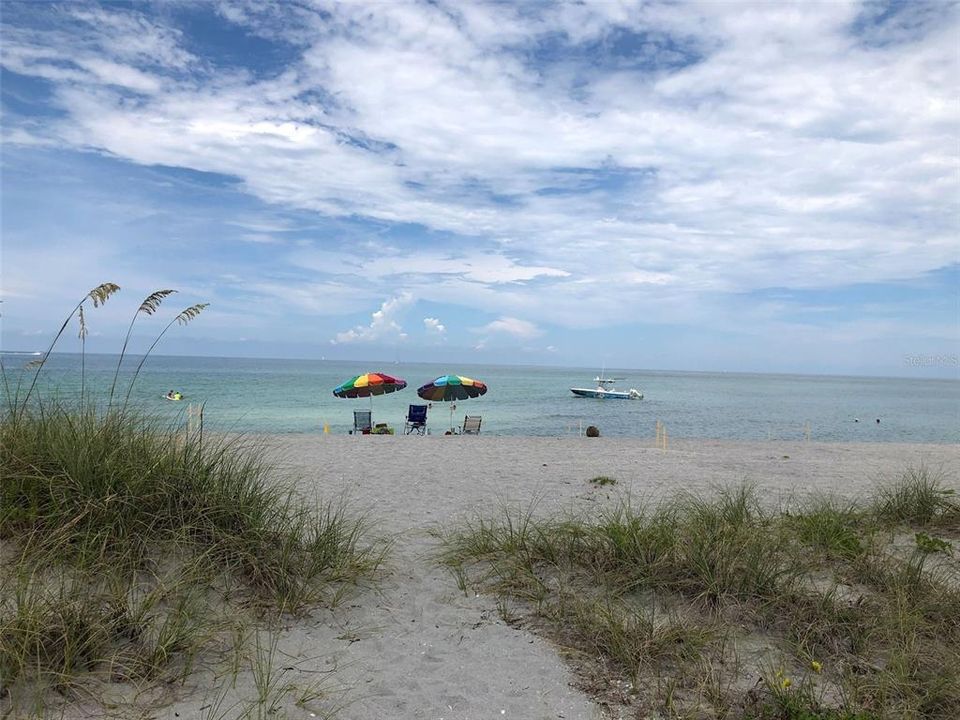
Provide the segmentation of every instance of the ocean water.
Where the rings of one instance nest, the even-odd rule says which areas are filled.
[[[375,422],[386,422],[401,432],[408,404],[420,402],[415,389],[439,375],[453,373],[481,379],[490,387],[486,396],[456,403],[454,412],[446,403],[434,403],[428,415],[428,429],[434,435],[462,422],[465,414],[483,416],[482,434],[549,436],[575,435],[588,425],[596,425],[604,436],[653,437],[656,420],[664,422],[670,437],[751,440],[810,438],[819,441],[915,442],[960,443],[960,381],[952,380],[646,371],[608,368],[605,375],[626,378],[617,383],[617,389],[639,388],[646,397],[641,401],[584,399],[573,396],[569,387],[591,387],[599,369],[397,363],[378,363],[302,360],[178,357],[150,356],[134,386],[131,401],[149,412],[175,420],[185,415],[187,404],[204,404],[204,426],[214,430],[278,433],[319,433],[326,424],[332,433],[346,433],[352,426],[352,410],[372,408]],[[369,371],[380,371],[406,379],[407,389],[368,400],[346,400],[333,397],[332,389],[352,376]],[[44,369],[40,385],[42,397],[79,398],[80,355],[54,354]],[[86,355],[85,374],[87,392],[105,399],[116,367],[116,355]],[[15,383],[27,356],[4,354],[7,381]],[[126,393],[138,356],[126,358],[118,383],[120,397]],[[182,391],[185,402],[171,402],[162,398],[170,388]]]

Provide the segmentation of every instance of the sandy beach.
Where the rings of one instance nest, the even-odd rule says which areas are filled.
[[[954,445],[826,444],[807,442],[672,442],[668,451],[655,448],[650,440],[568,438],[432,437],[261,436],[269,459],[308,496],[347,498],[354,510],[368,513],[379,534],[395,542],[376,590],[361,590],[333,611],[318,611],[286,628],[278,643],[292,682],[327,677],[326,687],[337,690],[308,709],[290,707],[290,718],[340,707],[336,717],[353,720],[377,718],[460,720],[490,718],[583,720],[616,716],[576,689],[561,650],[535,635],[508,626],[499,616],[494,598],[462,593],[453,576],[433,561],[437,540],[431,532],[479,514],[493,517],[504,502],[547,512],[560,510],[585,513],[624,494],[654,500],[685,490],[701,493],[730,483],[755,482],[770,503],[808,492],[827,491],[854,498],[912,465],[942,472],[951,486],[960,487],[960,448]],[[168,717],[185,717],[198,708],[195,697],[171,707]],[[587,480],[602,474],[618,480],[614,489],[592,487]]]

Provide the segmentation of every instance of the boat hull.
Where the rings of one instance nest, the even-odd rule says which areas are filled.
[[[619,391],[607,391],[599,389],[569,388],[575,396],[599,399],[620,399],[624,400],[637,399],[642,399],[642,395],[635,393]]]

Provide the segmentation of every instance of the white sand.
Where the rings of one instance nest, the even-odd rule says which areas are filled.
[[[303,493],[330,499],[344,493],[358,510],[367,510],[380,533],[396,538],[378,590],[361,592],[333,611],[319,611],[284,631],[280,644],[287,681],[306,684],[336,666],[331,681],[346,690],[302,708],[287,705],[288,717],[306,717],[330,708],[336,700],[350,703],[335,716],[344,720],[509,718],[520,720],[601,718],[606,716],[589,698],[571,686],[573,679],[558,650],[542,639],[504,624],[491,597],[464,597],[453,577],[430,558],[438,543],[427,531],[482,513],[494,517],[503,502],[529,507],[536,499],[538,513],[567,508],[585,512],[624,493],[657,499],[681,489],[698,492],[729,483],[755,482],[772,502],[796,493],[822,489],[855,498],[880,478],[892,478],[912,464],[946,472],[949,484],[957,485],[960,474],[960,447],[933,445],[675,441],[667,452],[653,448],[650,440],[573,438],[341,436],[266,436],[270,457],[296,480]],[[199,706],[193,697],[162,714],[167,717],[194,717]],[[619,480],[614,489],[591,487],[589,478],[604,474]]]

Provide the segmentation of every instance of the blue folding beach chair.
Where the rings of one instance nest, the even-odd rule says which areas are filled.
[[[416,433],[420,435],[424,435],[426,430],[426,424],[428,405],[410,405],[408,411],[405,421],[405,434]]]

